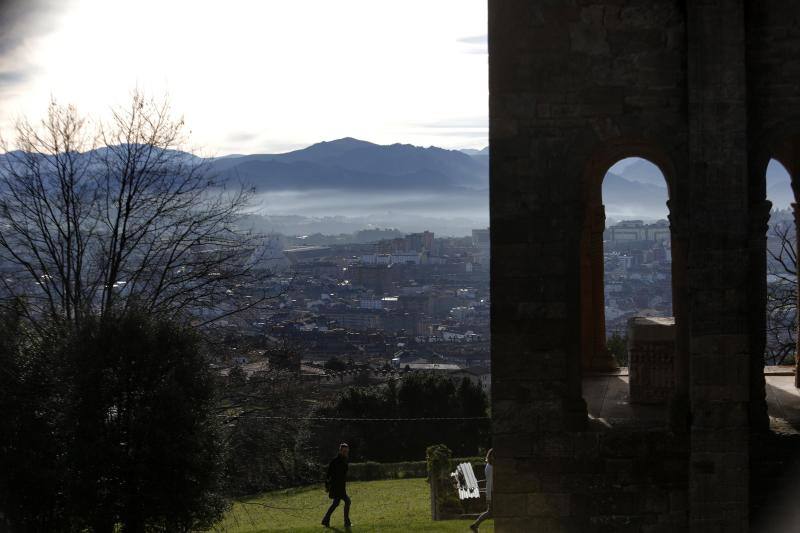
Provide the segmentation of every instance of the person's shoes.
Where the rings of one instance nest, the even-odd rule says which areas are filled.
[[[479,530],[477,525],[473,524],[472,523],[469,527],[471,531],[476,532],[480,531]]]
[[[322,519],[321,525],[327,528],[330,528],[330,524],[329,521],[323,520]]]
[[[348,521],[349,522],[345,522],[344,526],[345,528],[349,528],[353,526],[352,522]]]

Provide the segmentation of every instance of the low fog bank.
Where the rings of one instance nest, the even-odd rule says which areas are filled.
[[[469,236],[472,229],[485,228],[489,225],[489,202],[488,191],[461,189],[444,192],[418,191],[390,192],[359,192],[335,190],[279,191],[258,194],[253,201],[251,213],[259,216],[254,222],[258,231],[280,233],[286,235],[303,235],[316,233],[331,234],[349,233],[370,228],[396,228],[404,232],[432,231],[443,236]]]
[[[660,220],[667,220],[669,212],[665,204],[657,204],[646,206],[636,206],[612,203],[610,204],[605,204],[606,226],[609,227],[625,220],[641,220],[646,223],[651,223]]]

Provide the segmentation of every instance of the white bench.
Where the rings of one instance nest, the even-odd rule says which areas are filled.
[[[481,493],[485,492],[485,488],[480,488],[480,483],[485,483],[485,480],[477,480],[471,463],[459,463],[454,471],[449,475],[453,478],[455,487],[457,488],[460,500],[480,498]]]

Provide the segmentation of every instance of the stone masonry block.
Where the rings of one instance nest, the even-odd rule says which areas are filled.
[[[570,496],[567,494],[551,494],[533,493],[528,494],[526,512],[529,516],[546,517],[562,517],[570,515]]]

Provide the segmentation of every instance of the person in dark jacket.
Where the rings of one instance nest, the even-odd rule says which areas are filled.
[[[352,525],[350,520],[349,513],[351,501],[346,492],[346,476],[348,468],[348,463],[349,447],[347,443],[342,443],[339,447],[339,452],[336,458],[331,461],[328,467],[325,485],[329,496],[333,501],[322,521],[322,525],[326,527],[330,527],[330,519],[333,512],[339,506],[340,501],[344,501],[344,524],[346,528]]]

